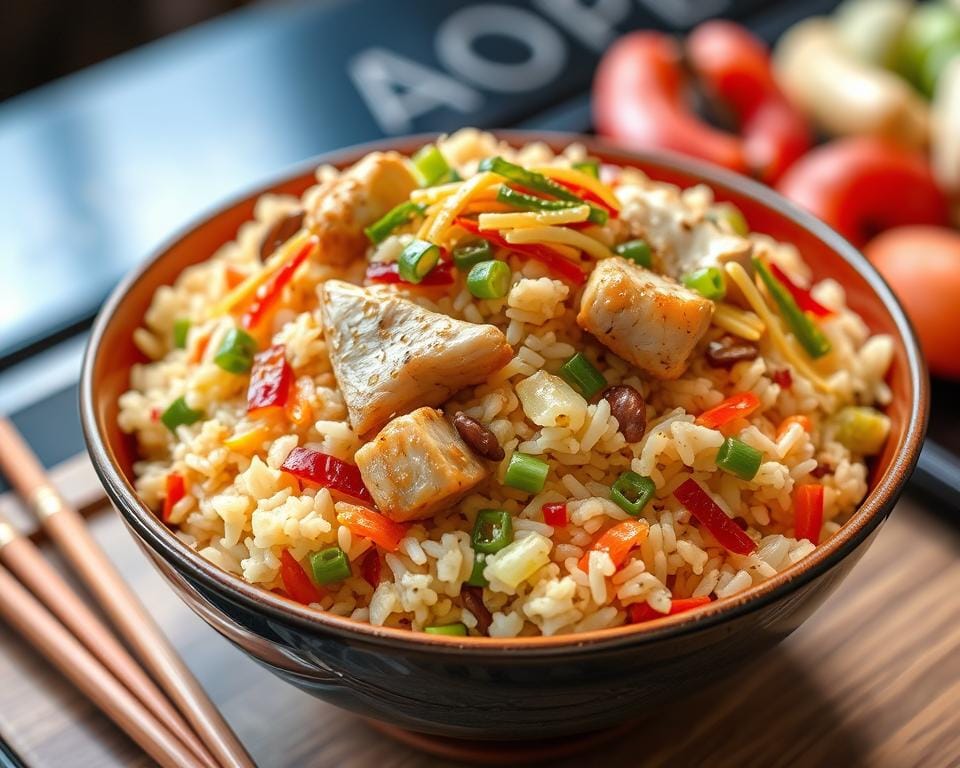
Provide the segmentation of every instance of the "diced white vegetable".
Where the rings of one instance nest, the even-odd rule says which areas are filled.
[[[549,562],[549,553],[552,547],[552,542],[544,536],[535,532],[523,538],[516,540],[494,555],[487,556],[484,575],[491,584],[492,588],[512,594],[520,584]]]
[[[588,405],[584,398],[562,379],[544,371],[539,371],[515,385],[524,412],[528,418],[536,424],[545,427],[566,427],[576,431],[584,424]]]

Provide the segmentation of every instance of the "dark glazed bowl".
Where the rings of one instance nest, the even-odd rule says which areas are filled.
[[[127,388],[130,366],[141,358],[131,339],[157,286],[171,283],[185,266],[206,259],[251,216],[255,198],[267,190],[298,193],[311,184],[317,163],[350,164],[372,149],[395,149],[408,154],[430,139],[422,136],[358,147],[326,155],[204,218],[166,245],[115,290],[95,324],[84,364],[81,392],[82,419],[89,450],[104,486],[139,544],[182,598],[210,624],[256,660],[296,686],[347,709],[407,729],[462,738],[531,739],[598,729],[626,720],[686,688],[738,670],[793,631],[826,599],[865,551],[902,490],[919,456],[928,410],[927,374],[910,325],[887,285],[861,255],[837,234],[758,183],[701,163],[662,154],[631,154],[580,136],[514,132],[501,135],[515,145],[541,139],[557,149],[578,140],[606,162],[639,168],[654,178],[686,186],[703,181],[741,208],[754,229],[796,244],[818,277],[835,277],[846,288],[849,303],[875,332],[889,333],[896,341],[889,382],[895,397],[889,409],[893,432],[884,452],[872,466],[869,496],[841,531],[810,556],[768,581],[692,615],[677,615],[643,625],[614,628],[581,635],[510,640],[433,636],[375,627],[306,608],[279,595],[263,591],[215,567],[178,540],[137,497],[132,485],[133,443],[116,425],[118,396]]]

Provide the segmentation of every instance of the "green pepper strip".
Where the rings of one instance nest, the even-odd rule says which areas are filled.
[[[368,239],[375,245],[383,241],[395,230],[418,216],[422,216],[426,209],[424,205],[409,201],[405,201],[396,206],[375,223],[365,228],[364,231]]]
[[[753,263],[764,284],[777,306],[784,319],[807,353],[814,359],[824,356],[831,350],[831,343],[810,317],[801,310],[785,286],[774,277],[765,263],[760,258],[754,258]]]
[[[524,210],[538,210],[551,211],[564,210],[585,204],[584,201],[575,202],[564,200],[548,200],[523,193],[502,184],[497,193],[497,201]],[[606,210],[591,205],[588,221],[601,226],[607,222],[609,216]]]

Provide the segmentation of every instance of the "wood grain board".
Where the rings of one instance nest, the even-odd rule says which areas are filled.
[[[756,661],[749,674],[710,688],[670,708],[640,714],[635,729],[602,747],[602,757],[588,754],[549,763],[560,768],[589,765],[764,766],[959,766],[960,756],[960,534],[909,498],[902,501],[866,556],[827,604],[781,646]],[[150,607],[176,646],[262,767],[436,768],[453,764],[425,756],[374,731],[362,721],[282,683],[231,646],[185,607],[154,571],[113,512],[101,503],[90,516],[92,531]],[[102,768],[150,765],[146,757],[6,627],[0,623],[0,731],[34,768]],[[87,493],[91,485],[75,476],[64,487]],[[0,498],[0,506],[9,513],[11,500]]]

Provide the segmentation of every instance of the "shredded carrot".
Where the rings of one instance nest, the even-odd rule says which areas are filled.
[[[629,519],[615,525],[602,534],[583,555],[578,564],[581,571],[588,572],[590,553],[594,551],[606,552],[610,557],[615,567],[619,568],[625,560],[631,549],[641,545],[646,539],[649,533],[649,525],[645,520]]]
[[[789,428],[794,424],[799,424],[804,431],[809,435],[812,431],[812,426],[809,418],[805,415],[797,414],[785,418],[779,425],[776,435],[776,440],[779,441],[786,433]]]

